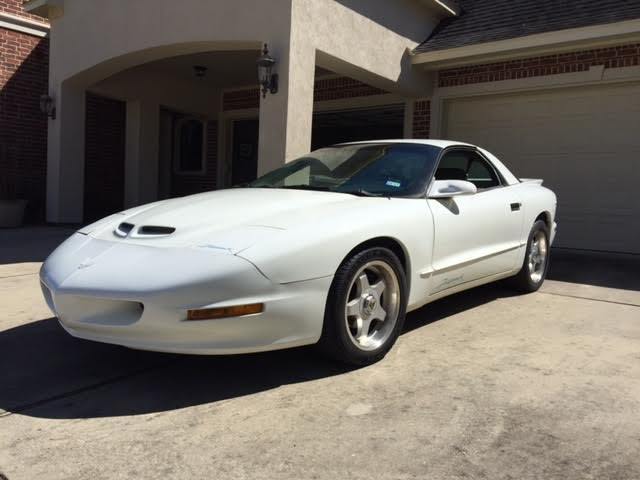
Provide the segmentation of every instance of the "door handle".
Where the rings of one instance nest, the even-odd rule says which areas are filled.
[[[515,202],[517,203],[511,203],[510,206],[512,212],[519,211],[522,205],[520,202]]]

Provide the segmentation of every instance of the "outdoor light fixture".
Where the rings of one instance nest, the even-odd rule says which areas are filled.
[[[267,93],[276,94],[278,90],[278,75],[272,72],[277,61],[269,54],[269,52],[267,44],[265,44],[262,54],[257,61],[258,73],[258,77],[262,90],[263,98],[266,98]]]
[[[51,96],[47,94],[43,94],[40,98],[40,108],[41,112],[45,114],[54,121],[56,117],[56,112],[55,101]]]
[[[206,74],[208,70],[209,69],[205,66],[204,66],[197,65],[193,67],[196,77],[201,78],[203,78]]]

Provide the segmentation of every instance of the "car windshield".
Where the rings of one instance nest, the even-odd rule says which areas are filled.
[[[402,143],[389,144],[379,143],[340,145],[317,150],[264,175],[245,186],[259,188],[282,188],[327,191],[369,196],[411,196],[423,194],[427,184],[433,172],[440,148],[431,145]]]

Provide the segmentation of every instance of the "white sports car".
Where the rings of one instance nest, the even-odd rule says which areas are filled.
[[[320,149],[269,173],[246,186],[156,202],[107,217],[76,232],[46,259],[40,274],[44,297],[66,331],[77,337],[140,349],[196,354],[232,354],[271,350],[317,343],[324,351],[343,361],[361,365],[378,361],[389,351],[402,329],[405,313],[447,295],[507,277],[520,291],[531,292],[540,288],[548,269],[549,249],[555,234],[556,196],[541,185],[541,180],[518,180],[494,155],[478,147],[455,142],[398,140],[346,144]]]

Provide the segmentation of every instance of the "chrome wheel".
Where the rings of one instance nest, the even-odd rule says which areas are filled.
[[[353,344],[360,349],[366,351],[375,350],[385,343],[393,333],[399,315],[401,298],[399,281],[393,268],[384,261],[375,260],[367,263],[358,270],[350,283],[345,308],[345,319],[348,335]]]
[[[532,282],[538,283],[542,280],[545,273],[548,250],[547,238],[544,232],[540,230],[538,230],[533,237],[528,259],[528,268],[530,277]]]

